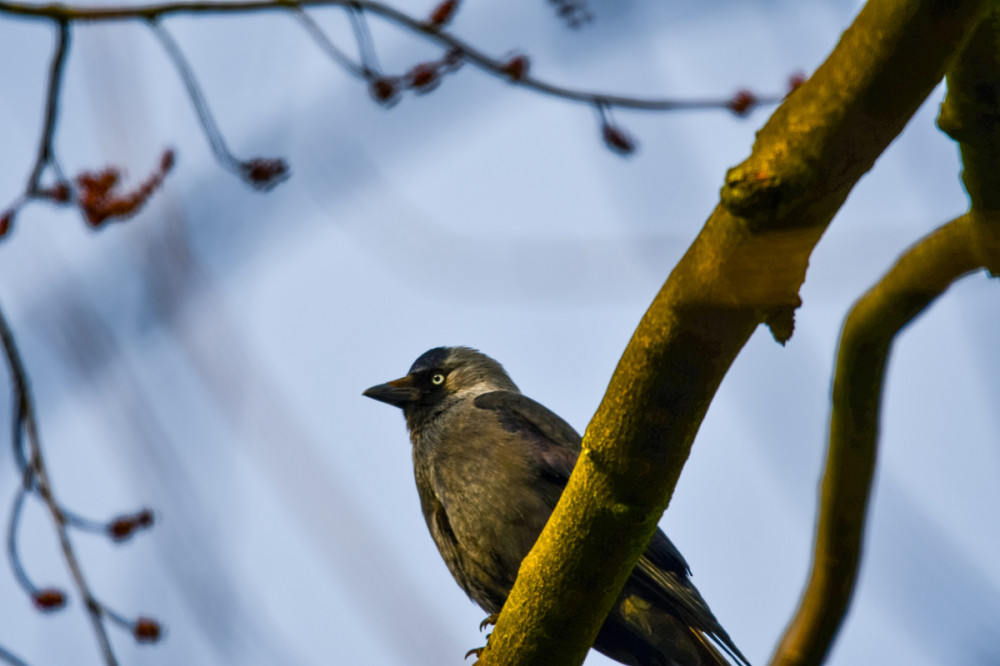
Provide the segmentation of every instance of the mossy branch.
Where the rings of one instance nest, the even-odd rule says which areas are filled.
[[[986,268],[1000,275],[1000,101],[1000,11],[996,11],[981,22],[947,75],[948,93],[939,118],[939,126],[959,142],[964,162],[963,179],[972,203],[969,213],[936,230],[907,251],[885,277],[856,303],[845,322],[840,344],[834,384],[831,424],[812,568],[802,600],[772,659],[772,666],[809,666],[824,662],[849,607],[856,584],[864,536],[865,522],[876,461],[883,382],[892,343],[899,332],[946,290],[952,282],[975,269]]]
[[[666,507],[708,405],[733,360],[758,324],[766,321],[779,341],[787,340],[810,253],[854,184],[872,165],[943,76],[956,52],[993,3],[980,0],[948,1],[873,0],[867,4],[822,67],[781,105],[758,135],[751,157],[728,174],[720,202],[647,311],[622,357],[598,411],[586,431],[583,452],[560,503],[522,568],[480,662],[489,665],[570,665],[582,662],[600,627]]]
[[[959,144],[963,165],[963,182],[970,197],[971,210],[976,211],[1000,211],[1000,10],[996,10],[981,23],[946,78],[948,93],[942,105],[938,121],[938,126]],[[995,274],[1000,274],[1000,267],[994,266],[990,270]]]

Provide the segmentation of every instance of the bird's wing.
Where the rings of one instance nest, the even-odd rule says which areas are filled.
[[[685,577],[691,574],[689,566],[679,551],[662,530],[657,529],[650,541],[642,559],[647,560],[652,568],[674,573]]]
[[[499,596],[491,586],[481,584],[482,579],[477,564],[469,559],[459,544],[444,507],[437,497],[433,497],[427,522],[433,538],[449,570],[454,578],[470,598],[474,599],[490,612],[497,612],[504,602],[503,595]]]
[[[495,412],[502,427],[509,432],[519,434],[532,447],[527,453],[549,482],[561,489],[565,487],[581,449],[581,437],[570,425],[546,407],[522,394],[508,391],[494,391],[476,396],[474,403],[477,408]]]
[[[658,529],[634,570],[630,582],[642,597],[672,612],[696,632],[707,636],[739,663],[749,666],[749,662],[742,654],[714,616],[703,598],[687,577],[690,572],[684,559],[662,531]]]
[[[450,568],[455,567],[459,570],[455,575],[456,579],[461,583],[464,578],[464,573],[462,565],[462,554],[442,504],[437,497],[433,497],[427,522],[433,538],[440,550],[443,558]],[[463,576],[457,574],[462,572]]]
[[[496,412],[502,426],[509,431],[520,434],[535,447],[532,452],[534,461],[546,467],[552,481],[564,488],[576,462],[581,446],[581,438],[571,426],[547,408],[522,394],[504,391],[495,391],[477,396],[474,401],[475,407]],[[662,531],[657,529],[640,563],[645,577],[651,583],[657,584],[669,582],[671,573],[679,580],[685,582],[690,570],[682,555]],[[662,585],[666,591],[678,585]]]
[[[706,635],[741,664],[749,664],[713,615],[697,590],[688,579],[689,567],[680,552],[662,531],[657,529],[643,555],[637,564],[630,581],[641,596],[660,607],[671,611],[695,631],[700,641]],[[504,391],[494,391],[477,396],[474,401],[476,408],[495,411],[501,424],[507,430],[520,435],[534,447],[530,453],[535,464],[539,465],[548,481],[558,486],[560,491],[565,487],[580,452],[582,438],[569,424],[543,405],[519,393]]]

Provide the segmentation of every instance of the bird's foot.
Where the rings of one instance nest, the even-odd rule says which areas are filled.
[[[486,645],[478,648],[471,649],[466,653],[464,658],[467,659],[471,655],[475,655],[477,661],[473,662],[473,666],[477,663],[482,653],[488,645],[489,639],[492,634],[487,634],[486,639]],[[491,619],[489,618],[482,623],[481,629],[488,624],[492,624],[492,622],[487,622]]]
[[[499,613],[493,613],[484,619],[480,624],[479,628],[481,632],[488,626],[494,626],[499,618]]]

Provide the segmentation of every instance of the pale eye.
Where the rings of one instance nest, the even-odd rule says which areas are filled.
[[[435,373],[431,379],[431,383],[436,386],[443,384],[445,380],[445,376],[441,373]]]

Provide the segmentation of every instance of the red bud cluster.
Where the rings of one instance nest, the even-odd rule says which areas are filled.
[[[378,77],[370,80],[369,85],[369,93],[375,101],[384,106],[392,106],[398,101],[399,95],[399,83],[397,79],[390,77]]]
[[[530,59],[525,55],[521,54],[513,57],[504,64],[503,71],[512,81],[521,81],[526,77],[530,68]]]
[[[730,110],[737,115],[744,116],[748,114],[757,104],[758,100],[756,95],[748,90],[744,89],[738,91],[730,100],[727,105]]]
[[[459,0],[444,0],[434,9],[426,23],[427,26],[433,28],[439,28],[451,21],[458,8]]]
[[[107,532],[111,539],[117,542],[125,541],[132,536],[135,531],[152,526],[154,519],[152,512],[148,509],[144,509],[134,515],[124,516],[120,516],[108,524]]]
[[[6,235],[10,230],[12,226],[15,211],[11,210],[6,210],[0,218],[0,238]]]
[[[406,74],[404,78],[406,85],[420,93],[431,92],[440,82],[440,71],[441,63],[436,61],[419,63],[411,68]]]
[[[57,610],[63,607],[66,603],[66,595],[60,590],[56,588],[46,588],[35,591],[32,596],[32,600],[38,610],[49,612]]]
[[[635,152],[636,145],[633,139],[621,128],[605,122],[602,126],[602,136],[606,145],[614,151],[622,155],[629,155]]]
[[[86,221],[92,228],[97,228],[112,218],[124,219],[133,215],[146,203],[156,189],[161,186],[166,175],[174,163],[173,150],[166,150],[161,158],[157,170],[144,182],[140,184],[131,192],[116,192],[122,174],[118,168],[110,167],[98,172],[84,172],[76,177],[77,193],[77,204],[83,213]]]
[[[803,72],[799,72],[792,74],[789,78],[788,83],[789,89],[789,93],[793,91],[803,84],[806,80],[806,76]]]
[[[402,82],[405,87],[413,90],[419,94],[427,93],[435,89],[440,83],[444,75],[455,71],[461,67],[465,60],[465,54],[462,49],[457,47],[451,49],[444,54],[440,60],[428,61],[416,64],[402,77]]]
[[[146,643],[156,643],[162,636],[162,630],[161,626],[157,621],[150,618],[140,617],[135,621],[132,631],[134,637],[136,641]]]
[[[256,189],[265,191],[270,189],[289,177],[289,168],[286,162],[280,158],[255,158],[239,164],[241,177],[248,183]]]

